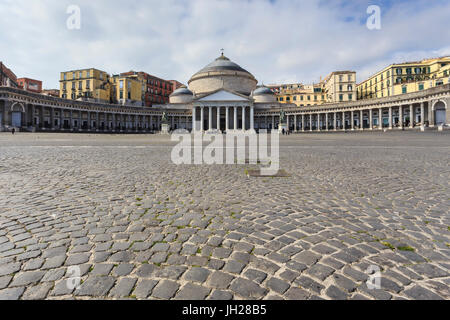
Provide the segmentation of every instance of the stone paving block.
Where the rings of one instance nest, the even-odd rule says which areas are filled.
[[[25,288],[23,287],[20,287],[16,288],[9,288],[1,290],[0,291],[0,300],[18,300],[22,295],[25,290]]]
[[[190,283],[187,283],[179,290],[175,297],[176,300],[203,300],[207,297],[211,290],[211,289],[198,285]]]
[[[132,294],[138,298],[142,299],[146,299],[150,294],[154,288],[158,283],[158,281],[156,280],[151,280],[141,279],[137,284]]]
[[[198,267],[191,267],[184,275],[184,279],[188,281],[200,282],[201,283],[205,282],[209,275],[210,275],[210,271],[204,268]]]
[[[283,280],[272,277],[265,282],[266,287],[280,294],[284,294],[290,286],[287,282],[283,281]]]
[[[164,280],[164,281],[159,282],[157,286],[153,289],[153,291],[151,295],[156,298],[163,299],[167,300],[172,298],[178,290],[179,288],[179,284],[173,281],[168,280]]]
[[[45,273],[44,271],[28,271],[26,272],[20,272],[16,274],[15,275],[10,285],[10,287],[26,286],[39,282],[43,277]]]
[[[240,296],[247,299],[259,299],[265,296],[267,292],[267,290],[263,288],[253,281],[241,278],[237,278],[231,283],[230,290],[234,292]]]
[[[89,276],[86,281],[81,284],[79,288],[75,290],[74,295],[78,296],[105,297],[114,285],[116,280],[112,277],[102,276]]]
[[[135,283],[137,282],[137,278],[121,278],[116,284],[114,288],[110,291],[109,296],[112,297],[117,298],[121,298],[129,296],[134,287]]]
[[[414,285],[414,286],[404,291],[405,294],[409,297],[413,299],[420,300],[443,300],[443,298],[429,290],[419,285]]]
[[[208,286],[210,286],[214,288],[223,289],[227,289],[230,284],[235,277],[226,273],[219,271],[214,271],[209,278],[208,283],[207,281]]]

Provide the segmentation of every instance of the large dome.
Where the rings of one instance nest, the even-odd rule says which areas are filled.
[[[226,57],[222,53],[222,55],[192,76],[188,83],[190,90],[194,92],[196,95],[200,95],[215,91],[222,88],[243,94],[248,95],[256,88],[257,81],[253,75]]]

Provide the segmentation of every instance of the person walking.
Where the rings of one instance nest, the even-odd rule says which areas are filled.
[[[15,128],[12,128],[12,132],[11,130],[13,136],[15,133]]]

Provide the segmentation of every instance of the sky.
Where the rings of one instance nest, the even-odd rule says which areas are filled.
[[[94,0],[0,0],[0,60],[18,76],[42,80],[44,88],[59,88],[59,72],[87,68],[95,68],[114,74],[132,70],[145,72],[167,80],[175,79],[185,84],[193,74],[218,57],[223,49],[226,56],[254,75],[260,84],[287,83],[315,83],[332,71],[347,70],[356,71],[359,82],[392,63],[419,60],[425,58],[450,55],[450,1],[446,0],[263,0]],[[367,9],[369,5],[379,5],[381,14],[381,29],[370,31],[366,24],[368,18]],[[74,17],[66,12],[72,4],[80,8],[80,29],[67,28],[67,20]]]

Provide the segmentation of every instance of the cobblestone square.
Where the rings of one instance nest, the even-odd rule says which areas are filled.
[[[288,177],[248,177],[245,172],[256,167],[251,165],[175,165],[169,160],[173,143],[167,135],[31,134],[0,134],[0,299],[253,299],[450,299],[450,186],[450,135],[448,131],[406,132],[400,131],[374,132],[299,134],[280,137],[280,167],[290,173]],[[371,290],[365,281],[374,277],[367,271],[372,266],[381,270],[381,288]]]

